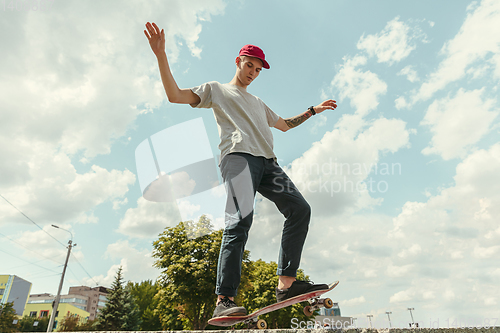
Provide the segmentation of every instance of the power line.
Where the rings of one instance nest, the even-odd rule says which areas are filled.
[[[39,265],[28,261],[14,255],[1,249],[0,250],[0,251],[5,253],[17,259],[28,263],[36,266],[49,271],[55,273],[57,273],[56,272],[52,270]]]
[[[43,255],[38,252],[35,251],[30,249],[27,247],[16,241],[1,233],[0,232],[0,236],[2,236],[6,238],[12,242],[24,248],[29,251],[34,253],[43,258],[47,260],[49,260],[59,264],[59,262],[51,258],[43,256]]]
[[[97,287],[98,285],[98,284],[91,275],[87,272],[83,266],[73,254],[70,255],[73,257],[73,258],[80,266],[85,272],[91,280],[93,280]]]
[[[10,202],[2,195],[0,193],[0,197],[1,197],[8,203],[13,207],[37,227],[48,235],[55,240],[64,247],[66,248],[66,245],[62,243],[46,231],[30,218],[14,205]]]
[[[66,246],[46,231],[30,218],[14,205],[9,201],[2,195],[0,193],[0,197],[1,197],[8,203],[25,217],[36,226],[45,233],[55,240],[64,247],[66,248]],[[87,271],[83,266],[71,252],[71,255],[91,280],[98,286],[98,284],[94,279]],[[3,236],[10,240],[14,242],[13,240],[2,234],[2,236]],[[25,248],[33,252],[35,251],[33,251],[23,246]],[[15,242],[16,243],[20,245],[19,243]],[[21,260],[23,259],[17,258]]]

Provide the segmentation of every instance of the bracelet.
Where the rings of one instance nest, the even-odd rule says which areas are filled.
[[[316,113],[313,106],[309,107],[308,110],[310,110],[312,113],[312,115],[316,115]]]

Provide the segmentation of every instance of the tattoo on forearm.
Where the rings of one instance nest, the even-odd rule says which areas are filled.
[[[310,111],[306,111],[306,112],[300,115],[293,117],[285,119],[285,123],[287,124],[289,128],[293,128],[301,124],[311,117],[312,115],[312,113]]]

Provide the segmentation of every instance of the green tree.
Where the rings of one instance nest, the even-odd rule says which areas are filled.
[[[79,322],[79,318],[75,316],[70,315],[66,315],[61,321],[57,328],[58,331],[69,332],[76,331]]]
[[[153,283],[151,280],[147,280],[140,283],[135,283],[129,282],[127,286],[138,308],[138,314],[141,319],[140,330],[145,331],[158,331],[162,329],[161,321],[159,315],[155,310],[158,304],[158,298],[155,298],[159,288],[157,283]]]
[[[96,320],[85,320],[87,321],[79,322],[77,325],[75,329],[75,331],[81,331],[86,332],[93,331],[97,331],[96,324]]]
[[[85,332],[92,331],[96,331],[95,325],[95,320],[81,320],[81,318],[75,316],[67,315],[61,322],[57,327],[57,331],[66,332],[76,332],[81,331]]]
[[[118,270],[110,291],[107,297],[108,301],[98,316],[96,325],[97,329],[106,331],[123,330],[135,330],[139,327],[140,321],[137,308],[129,290],[123,287],[122,268],[121,266]]]
[[[15,332],[16,330],[16,324],[13,323],[16,318],[17,318],[16,315],[15,311],[13,307],[14,303],[13,302],[9,302],[4,304],[0,304],[0,332],[5,333]]]
[[[157,311],[160,315],[163,329],[167,330],[183,329],[198,330],[205,329],[208,321],[212,316],[215,307],[216,297],[214,290],[216,279],[218,258],[222,237],[222,230],[214,231],[209,219],[204,215],[196,222],[191,221],[181,222],[175,227],[166,229],[153,244],[153,256],[157,259],[154,266],[163,270],[158,281],[160,289],[156,297],[158,301]],[[248,283],[249,252],[245,251],[243,260],[242,279],[243,286]],[[178,327],[181,321],[182,326]]]
[[[269,305],[276,303],[275,289],[278,285],[277,266],[275,262],[267,263],[260,259],[251,263],[250,271],[251,269],[249,285],[241,291],[242,305],[247,308],[249,314],[250,313]],[[303,312],[303,307],[309,303],[300,303],[275,311],[269,313],[259,318],[266,320],[269,328],[287,328],[291,327],[291,319],[296,318],[300,321],[312,320],[312,318],[306,316]],[[303,270],[299,269],[297,275],[297,280],[309,281],[309,277],[304,274]]]
[[[33,317],[25,316],[19,320],[17,329],[21,332],[46,332],[48,327],[49,322],[49,318],[47,317],[39,318]]]

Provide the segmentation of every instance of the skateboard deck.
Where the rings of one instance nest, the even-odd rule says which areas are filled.
[[[293,297],[289,299],[267,306],[245,316],[225,316],[213,318],[208,321],[208,324],[219,326],[229,326],[244,322],[250,323],[253,322],[257,322],[257,327],[264,329],[268,327],[264,320],[258,320],[258,317],[273,311],[290,306],[302,302],[307,301],[312,305],[304,307],[304,313],[309,316],[313,314],[314,310],[318,309],[322,307],[330,308],[334,305],[329,298],[321,299],[318,297],[334,288],[339,284],[339,280],[335,282],[330,284],[328,289],[314,291]]]

